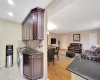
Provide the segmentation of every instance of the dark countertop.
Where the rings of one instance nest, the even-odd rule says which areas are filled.
[[[83,59],[76,57],[75,58],[66,69],[78,75],[79,76],[80,76],[86,79],[87,80],[100,80],[100,62],[97,62],[89,60]]]
[[[23,51],[22,49],[19,49],[18,51],[23,54],[34,55],[39,54],[43,54],[43,52],[33,49],[29,47],[26,49],[24,47]]]

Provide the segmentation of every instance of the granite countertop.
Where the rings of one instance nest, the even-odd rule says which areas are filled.
[[[76,57],[75,58],[66,69],[78,75],[79,76],[80,76],[88,80],[100,80],[100,70],[99,72],[100,68],[100,62],[97,62],[89,60],[83,59]]]
[[[18,51],[23,54],[35,55],[38,54],[43,54],[43,52],[33,49],[29,47],[27,49],[23,48],[25,49],[19,49]]]

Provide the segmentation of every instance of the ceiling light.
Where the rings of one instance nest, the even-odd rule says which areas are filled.
[[[47,33],[48,34],[49,34],[48,30]]]
[[[53,30],[57,28],[58,27],[54,24],[50,22],[49,21],[47,29],[49,30]]]
[[[14,5],[14,4],[13,0],[8,0],[8,2],[10,5]]]
[[[13,17],[13,13],[12,12],[8,12],[8,15],[11,17]]]

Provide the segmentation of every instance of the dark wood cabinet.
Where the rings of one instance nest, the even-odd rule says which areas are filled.
[[[32,78],[32,68],[31,70],[32,67],[32,63],[31,65],[32,61],[31,63],[31,57],[28,55],[23,55],[23,72],[24,76],[28,78],[28,79]]]
[[[26,78],[30,80],[35,80],[39,79],[43,77],[43,54],[39,54],[33,55],[23,54],[23,73]]]
[[[33,9],[32,9],[22,23],[22,40],[33,40],[31,39],[36,40],[43,40],[44,38],[44,9],[40,8],[35,8]]]

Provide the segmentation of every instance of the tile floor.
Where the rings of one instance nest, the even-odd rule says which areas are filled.
[[[28,80],[22,77],[21,76],[20,70],[17,65],[12,66],[14,67],[6,68],[4,67],[0,68],[0,80]],[[37,79],[40,80],[44,80],[42,77],[41,79]]]
[[[28,80],[26,79],[21,77],[19,67],[18,69],[17,65],[14,66],[10,68],[4,68],[6,67],[0,68],[0,80]]]

